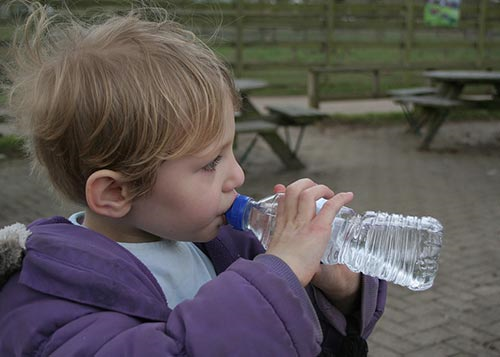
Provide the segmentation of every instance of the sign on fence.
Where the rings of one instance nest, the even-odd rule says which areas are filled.
[[[460,4],[461,0],[428,0],[424,8],[424,23],[428,25],[435,26],[446,26],[453,27],[457,26],[460,16]]]

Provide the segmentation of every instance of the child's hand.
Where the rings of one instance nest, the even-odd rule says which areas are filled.
[[[308,179],[301,179],[291,184],[286,188],[282,185],[275,186],[275,192],[287,192],[281,198],[278,206],[275,230],[267,251],[268,254],[272,254],[280,258],[287,263],[297,276],[303,286],[307,285],[316,273],[320,273],[320,260],[325,250],[331,234],[331,225],[339,209],[353,199],[352,193],[340,193],[335,195],[333,191],[324,185],[319,185]],[[318,214],[316,214],[316,200],[323,197],[328,200]]]
[[[332,265],[322,264],[318,273],[316,273],[312,280],[312,284],[321,290],[330,301],[333,304],[345,315],[349,314],[356,305],[360,296],[359,291],[361,283],[361,274],[350,271],[345,265],[336,264]]]

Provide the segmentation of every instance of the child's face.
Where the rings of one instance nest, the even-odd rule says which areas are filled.
[[[198,154],[164,162],[159,170],[156,182],[150,194],[140,198],[134,203],[129,216],[137,233],[137,242],[151,240],[151,234],[160,238],[179,241],[186,241],[205,242],[215,238],[219,227],[225,223],[224,214],[230,207],[236,196],[236,188],[244,183],[244,173],[235,158],[232,150],[235,130],[234,111],[229,99],[224,113],[225,129],[222,139],[215,142]]]

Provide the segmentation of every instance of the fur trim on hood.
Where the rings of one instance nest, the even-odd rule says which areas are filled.
[[[26,246],[25,244],[27,239],[32,233],[27,229],[25,225],[18,223],[12,224],[14,225],[7,226],[0,230],[0,287],[4,285],[9,278],[17,271],[21,268]]]

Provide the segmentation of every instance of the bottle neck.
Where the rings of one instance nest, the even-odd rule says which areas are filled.
[[[241,225],[239,229],[245,231],[251,231],[250,218],[252,210],[257,208],[258,202],[251,198],[250,198],[242,210],[241,215]]]

